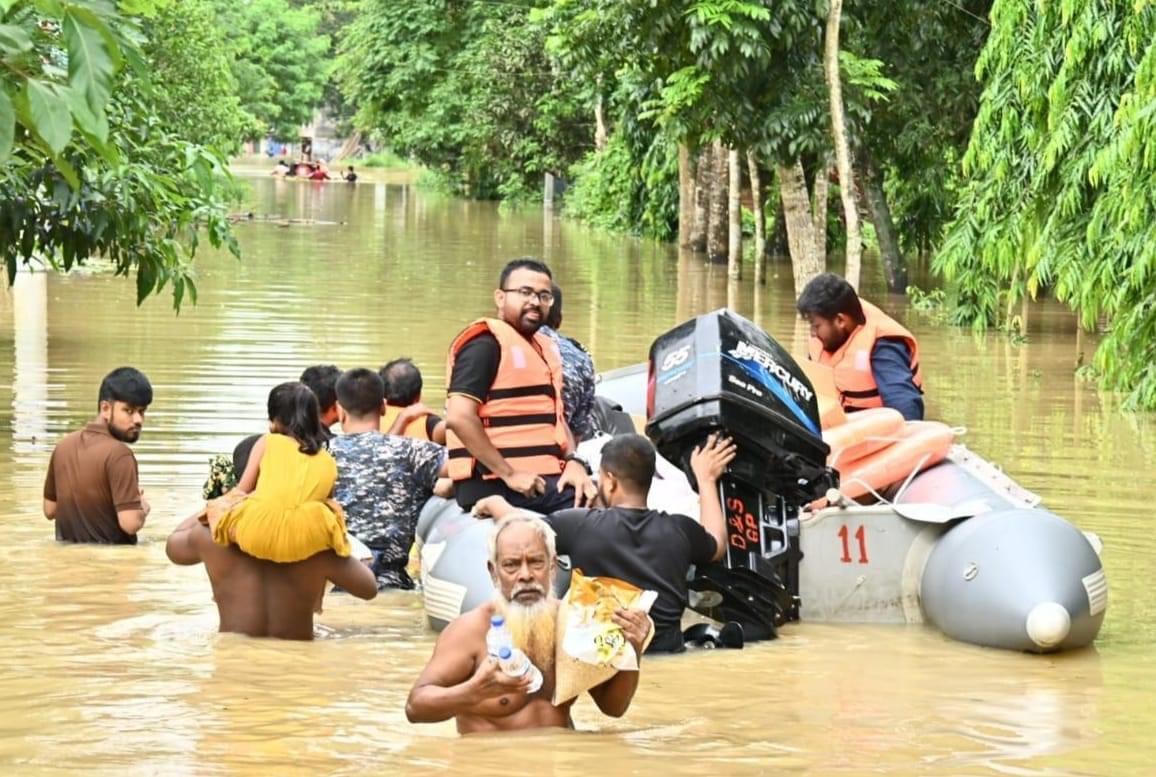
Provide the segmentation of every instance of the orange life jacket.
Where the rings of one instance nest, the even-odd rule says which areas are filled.
[[[456,356],[467,342],[487,331],[493,334],[501,348],[497,373],[488,394],[478,409],[479,417],[492,444],[514,469],[545,476],[559,474],[563,468],[566,442],[562,400],[562,366],[557,346],[550,338],[537,333],[529,340],[508,324],[498,319],[478,319],[459,333],[450,346],[447,363],[447,376],[451,376]],[[455,482],[480,476],[485,479],[497,479],[495,475],[473,457],[456,434],[447,429],[448,474]]]
[[[427,429],[428,416],[421,416],[410,421],[402,432],[402,436],[422,440],[429,440]],[[388,433],[404,408],[391,405],[387,405],[379,427],[382,433]]]
[[[808,353],[810,359],[832,368],[835,382],[843,407],[850,411],[881,407],[883,403],[871,368],[871,353],[877,341],[882,338],[899,339],[904,341],[910,353],[910,366],[914,384],[923,393],[923,380],[919,362],[919,352],[917,340],[908,330],[874,305],[860,299],[866,320],[864,324],[856,328],[840,348],[833,353],[826,352],[819,338],[810,338]]]

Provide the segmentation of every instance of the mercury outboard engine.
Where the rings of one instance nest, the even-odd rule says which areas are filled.
[[[746,640],[773,638],[782,623],[799,619],[799,510],[837,484],[837,474],[825,465],[829,448],[822,440],[817,400],[813,387],[790,355],[762,329],[735,313],[722,308],[689,321],[659,337],[650,348],[646,432],[663,456],[680,465],[697,489],[689,464],[690,454],[715,430],[734,438],[738,453],[719,485],[727,528],[727,550],[723,561],[698,568],[691,584],[693,608],[714,619],[741,623]]]

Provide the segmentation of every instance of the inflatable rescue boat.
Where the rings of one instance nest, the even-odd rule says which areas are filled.
[[[709,433],[720,430],[735,438],[739,451],[720,487],[727,519],[728,547],[724,560],[692,570],[691,608],[721,623],[739,623],[747,640],[771,637],[789,622],[930,623],[952,638],[977,645],[1033,652],[1052,652],[1088,646],[1097,636],[1106,612],[1108,591],[1097,540],[1042,506],[1040,498],[1020,487],[999,469],[954,440],[958,431],[938,422],[905,422],[897,412],[884,408],[843,415],[829,380],[815,364],[800,365],[771,337],[743,317],[724,309],[697,317],[660,336],[651,347],[648,363],[603,374],[597,389],[602,405],[617,408],[618,428],[630,432],[639,417],[660,454],[660,472],[650,495],[651,507],[697,516],[697,498],[689,477],[689,454]],[[427,504],[418,523],[424,603],[431,626],[438,628],[493,595],[486,560],[489,524],[461,511],[454,502],[436,498]],[[595,466],[604,437],[579,446]]]

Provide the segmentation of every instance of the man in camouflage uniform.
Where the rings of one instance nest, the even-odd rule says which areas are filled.
[[[562,321],[562,290],[554,283],[552,290],[554,299],[545,323],[539,331],[556,342],[560,352],[563,369],[563,402],[565,419],[577,443],[594,437],[597,430],[593,413],[595,394],[595,369],[591,356],[581,343],[558,332]]]
[[[405,569],[420,510],[433,491],[438,477],[445,474],[446,449],[436,443],[383,434],[378,429],[384,409],[384,383],[376,372],[366,369],[352,369],[341,375],[336,386],[339,417],[344,434],[331,440],[330,450],[339,467],[334,496],[345,511],[347,530],[373,550],[373,569],[380,588],[414,589],[414,583]]]

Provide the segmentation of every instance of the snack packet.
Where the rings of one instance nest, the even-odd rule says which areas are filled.
[[[645,591],[618,579],[606,577],[587,577],[576,569],[572,575],[569,591],[559,607],[558,620],[558,636],[555,651],[556,680],[552,703],[556,705],[566,702],[609,679],[620,670],[638,670],[638,657],[621,628],[614,623],[611,616],[617,609],[639,609],[648,613],[658,595],[653,591]],[[654,634],[653,622],[643,647],[648,646]]]

